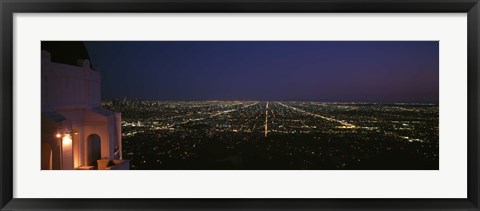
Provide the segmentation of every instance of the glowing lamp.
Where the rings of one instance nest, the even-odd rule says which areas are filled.
[[[70,135],[69,134],[65,134],[63,138],[62,139],[62,144],[65,145],[70,145],[72,143],[72,139]]]
[[[56,135],[57,138],[60,138],[61,136],[60,132],[59,134],[58,132]]]

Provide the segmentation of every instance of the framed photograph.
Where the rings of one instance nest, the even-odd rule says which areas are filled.
[[[336,1],[212,1],[206,0],[166,1],[162,0],[142,1],[4,1],[0,3],[2,20],[1,93],[1,210],[37,210],[70,209],[93,210],[142,209],[165,210],[179,209],[236,210],[298,210],[307,209],[330,210],[420,210],[479,210],[479,135],[478,131],[479,47],[479,0],[385,1],[354,0]]]

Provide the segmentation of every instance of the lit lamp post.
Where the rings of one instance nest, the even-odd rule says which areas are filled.
[[[57,138],[60,142],[60,168],[61,170],[68,169],[72,169],[73,167],[72,145],[72,137],[70,133],[68,131],[64,131],[63,133],[58,132],[56,135]],[[66,165],[64,164],[72,164],[70,165],[64,166]]]
[[[62,136],[63,135],[59,132],[58,131],[56,135],[55,135],[58,141],[59,141],[60,146],[60,150],[59,154],[60,152],[59,158],[60,156],[59,163],[60,161],[59,166],[59,170],[62,170],[63,168],[63,155],[62,151],[63,151],[61,138]]]

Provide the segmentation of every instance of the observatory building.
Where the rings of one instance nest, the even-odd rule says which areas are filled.
[[[101,76],[98,68],[92,65],[86,48],[83,42],[58,42],[42,41],[41,47],[41,170],[92,170],[97,169],[101,170],[120,169],[125,170],[129,169],[129,160],[122,160],[121,123],[121,114],[116,112],[101,108]]]

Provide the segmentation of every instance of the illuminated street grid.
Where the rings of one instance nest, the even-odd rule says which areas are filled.
[[[439,111],[437,105],[417,104],[328,103],[316,102],[205,101],[191,102],[166,102],[114,100],[103,102],[103,107],[122,113],[123,159],[130,159],[131,169],[213,169],[291,169],[295,170],[309,169],[438,169],[439,145]]]

